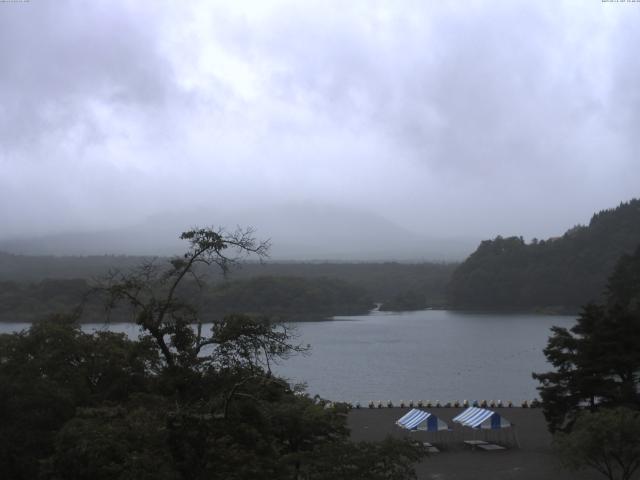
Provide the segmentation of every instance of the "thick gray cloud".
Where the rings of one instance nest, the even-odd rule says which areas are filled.
[[[380,215],[410,230],[438,237],[491,237],[497,235],[554,236],[577,222],[587,222],[592,212],[638,195],[640,182],[640,62],[638,58],[640,3],[487,1],[461,2],[361,2],[40,2],[0,4],[0,134],[0,237],[122,226],[153,214],[205,206],[226,219],[238,212],[291,203],[338,206]]]

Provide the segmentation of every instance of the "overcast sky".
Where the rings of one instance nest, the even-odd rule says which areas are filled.
[[[205,2],[32,0],[27,3],[0,2],[0,238],[133,224],[147,216],[199,206],[227,213],[286,204],[343,207],[380,216],[413,231],[437,237],[555,236],[577,223],[587,223],[592,213],[640,195],[640,3],[612,3],[599,0],[559,1],[307,1]]]

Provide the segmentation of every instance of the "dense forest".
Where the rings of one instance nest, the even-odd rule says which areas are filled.
[[[220,281],[211,285],[199,285],[193,281],[184,281],[177,293],[178,297],[197,305],[203,321],[218,320],[230,313],[261,314],[285,320],[309,320],[338,315],[366,313],[374,307],[373,301],[363,289],[338,279],[287,277],[255,277],[243,280]],[[22,284],[6,281],[0,282],[0,321],[11,322],[27,322],[46,317],[51,312],[62,312],[73,313],[78,306],[82,306],[81,320],[85,322],[100,322],[105,320],[104,301],[99,291],[93,291],[93,283],[83,279],[58,279],[29,284]],[[131,321],[131,315],[125,307],[109,312],[109,321]]]
[[[373,308],[373,302],[363,289],[341,280],[323,277],[307,279],[298,277],[255,277],[251,279],[217,283],[202,310],[216,311],[221,315],[232,313],[264,314],[272,316],[293,316],[297,319],[311,314],[325,316],[340,314],[355,314],[364,313]]]
[[[181,238],[189,241],[188,252],[157,265],[142,264],[126,273],[110,275],[97,286],[109,310],[121,305],[129,306],[142,333],[136,341],[114,332],[83,333],[74,315],[52,315],[23,332],[0,335],[0,454],[0,479],[91,479],[240,480],[257,478],[326,480],[333,479],[408,480],[415,477],[413,465],[427,454],[421,444],[389,438],[381,442],[351,442],[346,421],[347,405],[334,404],[306,394],[300,386],[290,385],[270,370],[275,361],[305,352],[308,348],[294,343],[286,325],[279,324],[264,316],[228,315],[208,328],[198,322],[198,306],[177,294],[188,278],[199,279],[195,264],[216,265],[223,270],[228,268],[227,245],[234,245],[261,257],[266,248],[245,235],[224,236],[207,228],[184,232]]]
[[[588,226],[577,226],[567,231],[562,237],[543,240],[534,239],[528,244],[521,237],[497,238],[482,242],[475,252],[454,271],[449,287],[450,303],[454,308],[469,309],[539,309],[549,311],[572,312],[590,301],[600,301],[606,282],[620,256],[633,252],[640,243],[640,199],[634,199],[615,208],[594,214]]]
[[[203,272],[209,281],[202,291],[186,281],[182,294],[190,295],[209,319],[234,311],[249,313],[261,312],[271,315],[300,319],[367,312],[375,303],[382,303],[381,310],[406,310],[430,308],[542,310],[552,312],[575,312],[581,304],[598,300],[616,261],[621,255],[631,253],[640,242],[640,200],[634,199],[615,208],[595,213],[588,226],[574,226],[561,237],[525,242],[522,237],[500,237],[484,241],[462,264],[444,263],[410,263],[266,262],[245,262],[233,269],[226,278],[213,268]],[[114,269],[125,271],[149,258],[126,256],[61,257],[12,255],[0,252],[0,321],[30,321],[52,311],[68,311],[78,304],[93,281]],[[99,314],[89,301],[87,311],[94,317]]]
[[[187,281],[181,288],[182,295],[191,295],[190,300],[198,304],[203,315],[209,320],[228,312],[261,313],[300,320],[334,315],[364,313],[373,308],[374,302],[383,303],[383,309],[417,309],[444,304],[446,294],[446,285],[456,265],[436,263],[406,264],[391,262],[383,263],[272,263],[246,262],[231,270],[226,279],[215,269],[203,269],[208,281],[202,289]],[[0,321],[31,321],[52,312],[72,311],[84,298],[86,303],[83,321],[101,321],[104,317],[95,298],[85,296],[97,279],[105,276],[111,270],[125,271],[150,259],[142,257],[113,256],[65,257],[15,255],[0,253]],[[127,320],[126,312],[113,312],[111,320]]]

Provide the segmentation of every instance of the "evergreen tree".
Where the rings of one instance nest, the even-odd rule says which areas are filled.
[[[449,286],[449,303],[456,308],[489,309],[548,309],[552,311],[578,312],[580,306],[590,302],[603,302],[602,293],[618,259],[622,254],[630,254],[640,242],[640,199],[634,199],[613,209],[603,211],[594,215],[588,226],[575,226],[560,237],[537,241],[526,244],[521,237],[497,237],[493,240],[486,240],[454,271]]]
[[[547,422],[551,431],[570,429],[577,416],[584,407],[593,410],[603,406],[627,406],[633,408],[640,408],[640,395],[638,390],[640,375],[640,312],[638,300],[640,296],[640,246],[634,254],[622,256],[619,261],[610,279],[606,294],[607,302],[603,305],[589,304],[583,308],[576,325],[569,329],[557,327],[552,328],[553,333],[544,352],[555,370],[547,373],[534,373],[533,377],[541,383],[539,389]]]
[[[595,413],[589,412],[583,412],[577,420],[571,432],[558,434],[554,440],[554,446],[564,465],[573,470],[580,470],[585,467],[589,467],[597,471],[610,480],[630,480],[640,466],[640,412],[620,407],[613,409],[604,409]]]

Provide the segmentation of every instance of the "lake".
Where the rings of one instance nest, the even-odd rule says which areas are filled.
[[[526,314],[471,313],[433,310],[414,312],[373,312],[369,315],[336,317],[333,321],[294,323],[299,343],[312,345],[310,355],[293,357],[277,366],[275,371],[295,382],[306,382],[310,393],[334,400],[366,403],[370,401],[430,400],[443,402],[469,400],[498,400],[519,402],[537,397],[536,383],[530,374],[550,369],[542,352],[553,325],[568,327],[575,323],[575,317]],[[137,326],[130,324],[114,324],[109,327],[135,337],[138,331]],[[0,324],[0,333],[26,328],[29,324]],[[87,324],[83,328],[88,331],[105,327],[101,324]]]

